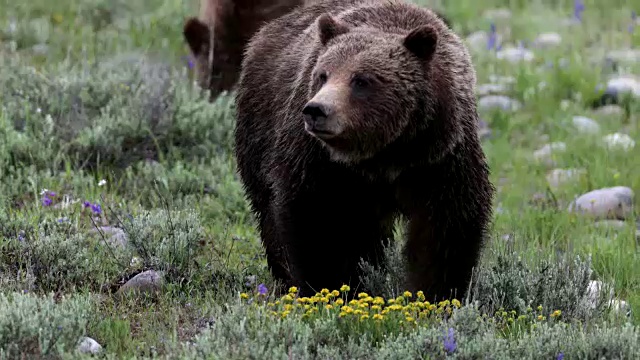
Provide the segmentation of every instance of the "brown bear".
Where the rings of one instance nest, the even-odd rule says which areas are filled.
[[[235,150],[240,176],[257,220],[268,263],[275,277],[289,286],[295,285],[306,295],[324,288],[335,289],[344,284],[355,285],[360,277],[358,261],[362,258],[375,265],[380,263],[384,243],[393,236],[394,221],[398,216],[407,220],[407,240],[404,250],[408,278],[405,287],[412,291],[422,290],[430,299],[464,295],[485,240],[492,215],[493,186],[489,178],[489,169],[477,135],[478,117],[474,93],[476,76],[467,50],[458,36],[431,10],[398,0],[325,0],[295,10],[263,26],[248,44],[236,93],[237,123],[235,133]]]
[[[184,37],[195,60],[194,72],[198,84],[203,88],[210,90],[210,101],[214,101],[222,91],[232,91],[236,83],[240,72],[242,58],[244,49],[249,39],[263,24],[289,12],[297,6],[318,0],[201,0],[199,17],[191,17],[186,20],[183,30]],[[440,15],[447,24],[448,20]]]
[[[240,69],[244,48],[249,39],[264,23],[291,11],[295,7],[302,4],[305,0],[201,0],[199,17],[188,18],[184,24],[183,33],[186,42],[195,59],[195,77],[200,87],[210,90],[210,100],[214,101],[221,92],[231,90],[237,81]]]

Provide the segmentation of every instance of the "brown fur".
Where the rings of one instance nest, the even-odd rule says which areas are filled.
[[[302,4],[305,0],[202,0],[199,17],[191,17],[186,20],[183,31],[183,35],[195,59],[195,72],[197,81],[200,86],[211,91],[211,100],[215,99],[222,91],[230,91],[238,80],[244,47],[252,35],[266,22],[276,18],[289,12],[295,7]]]
[[[198,17],[191,17],[186,20],[183,30],[184,37],[195,59],[195,77],[200,87],[210,90],[210,100],[213,101],[222,91],[231,91],[236,84],[240,71],[243,52],[247,43],[252,35],[264,24],[291,11],[297,6],[311,3],[318,0],[202,0],[200,6],[200,12]],[[446,19],[440,15],[443,20],[448,23]]]
[[[477,134],[478,119],[474,90],[476,78],[468,52],[461,41],[434,12],[398,0],[327,0],[298,9],[267,24],[250,40],[243,63],[236,98],[237,109],[236,152],[240,175],[257,218],[269,265],[275,277],[286,284],[299,286],[304,295],[321,288],[336,289],[346,282],[354,286],[358,279],[358,261],[362,258],[379,265],[384,241],[392,237],[393,221],[399,216],[408,220],[405,254],[408,273],[407,288],[414,291],[423,290],[431,299],[464,294],[479,256],[492,213],[493,187],[489,180],[489,171]]]

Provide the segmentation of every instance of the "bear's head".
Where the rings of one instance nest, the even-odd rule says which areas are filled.
[[[211,41],[212,41],[211,31],[206,23],[195,17],[191,17],[186,20],[183,29],[183,35],[185,40],[194,59],[194,75],[199,86],[206,89],[210,87],[211,66],[213,54]]]
[[[418,26],[407,32],[390,33],[364,26],[354,27],[328,14],[323,14],[317,20],[317,47],[319,54],[310,78],[308,100],[303,109],[304,127],[306,132],[317,138],[328,149],[333,160],[348,163],[369,159],[403,135],[419,130],[415,120],[416,115],[427,117],[434,106],[429,98],[433,84],[429,84],[429,69],[435,53],[439,35],[436,27],[429,25]]]

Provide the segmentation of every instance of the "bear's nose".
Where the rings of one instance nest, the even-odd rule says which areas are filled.
[[[324,122],[328,116],[328,110],[326,106],[320,103],[313,102],[309,102],[303,109],[304,121],[312,127],[320,124]]]

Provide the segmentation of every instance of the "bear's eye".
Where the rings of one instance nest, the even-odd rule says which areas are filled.
[[[367,88],[371,84],[370,80],[366,77],[361,75],[354,75],[351,81],[352,86],[358,89],[362,89]]]
[[[327,81],[328,77],[326,72],[321,72],[318,76],[318,80],[320,84],[320,85],[324,85]]]

